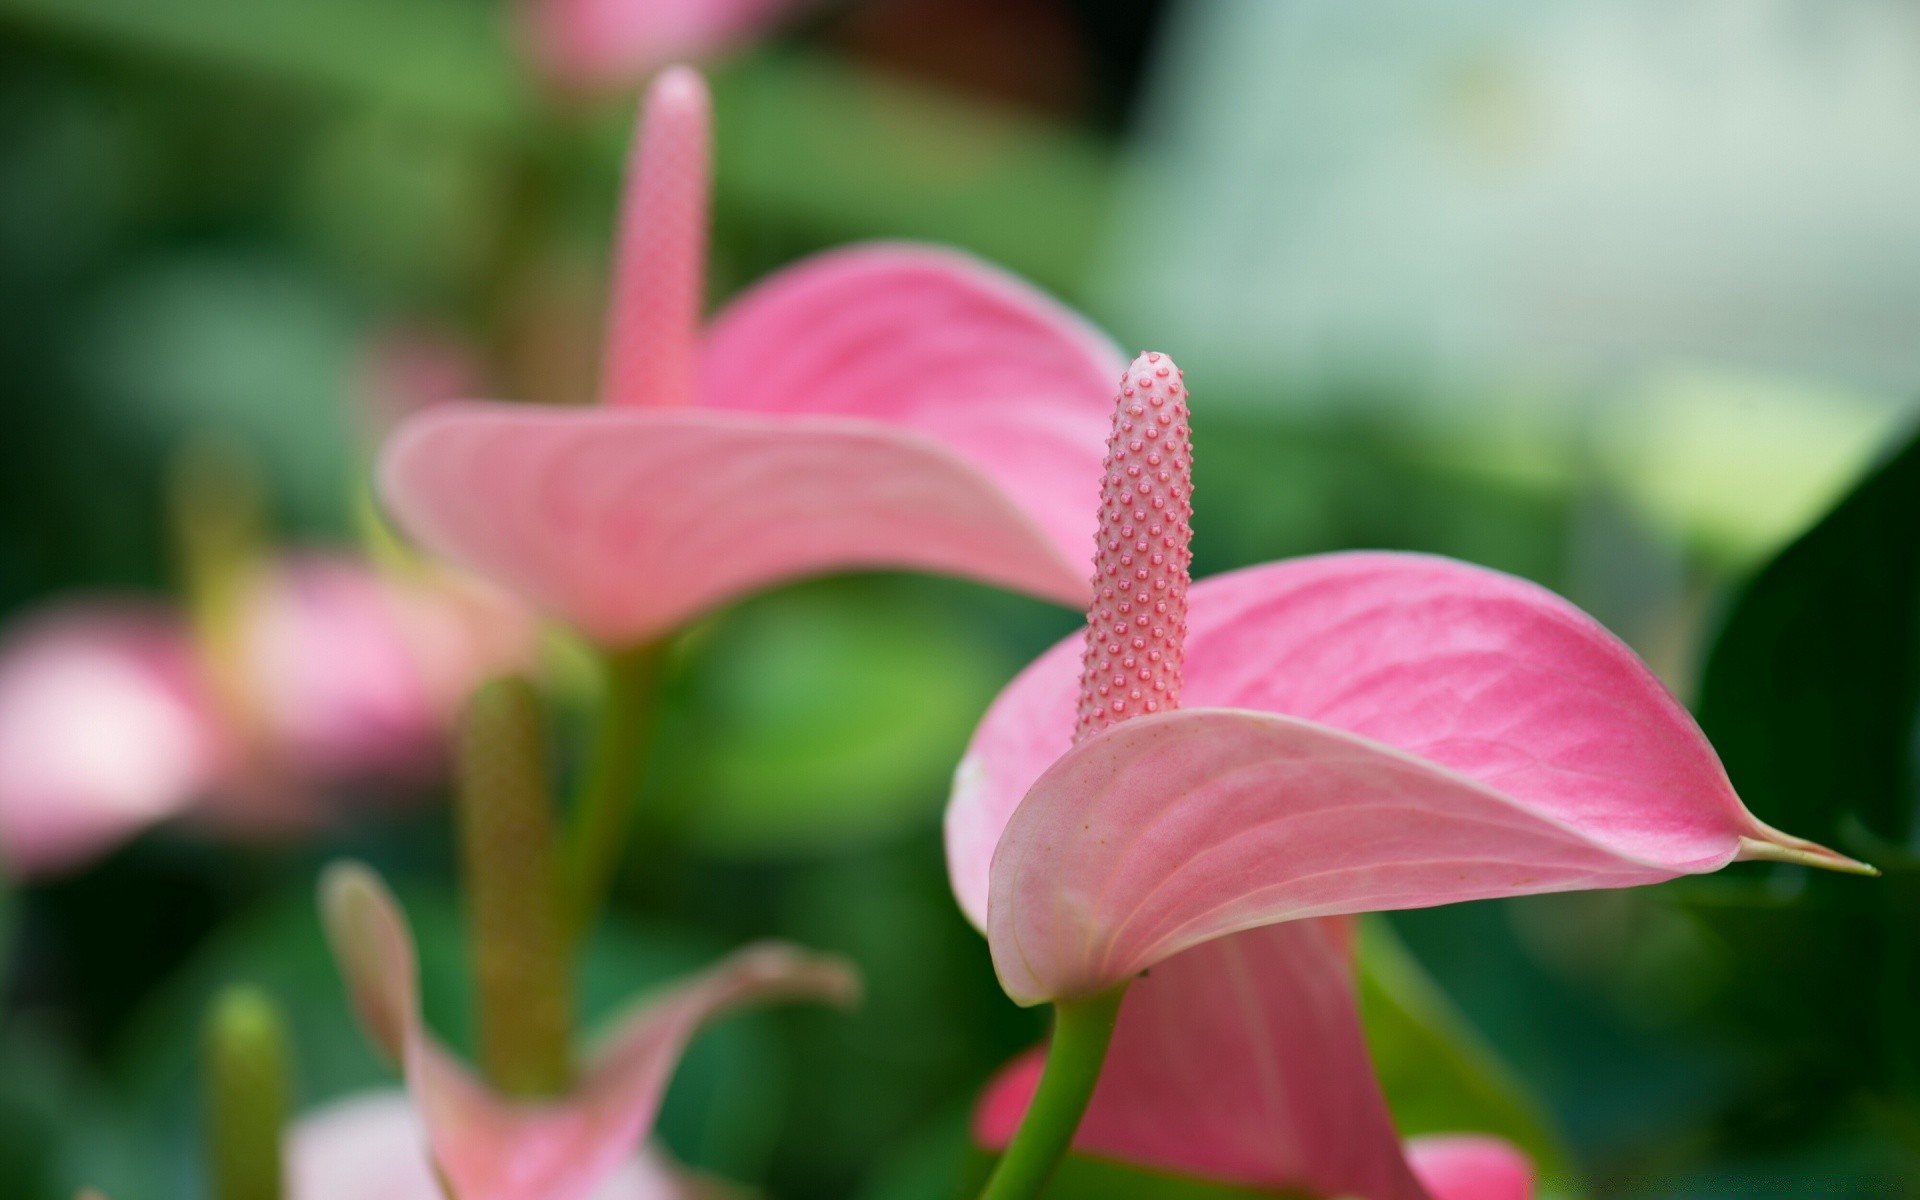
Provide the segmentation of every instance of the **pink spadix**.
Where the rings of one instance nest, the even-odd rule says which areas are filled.
[[[1104,466],[1105,470],[1075,738],[1077,742],[1129,717],[1178,708],[1190,569],[1192,460],[1191,436],[1183,376],[1166,355],[1149,351],[1138,356],[1123,376]]]
[[[990,708],[959,767],[945,823],[950,873],[962,909],[987,935],[1002,985],[1015,1001],[1080,1012],[1124,989],[1105,1062],[1073,1141],[1082,1151],[1234,1183],[1377,1200],[1518,1200],[1530,1188],[1528,1165],[1506,1146],[1476,1138],[1402,1147],[1369,1066],[1354,1001],[1348,914],[1562,890],[1640,885],[1755,858],[1861,872],[1861,863],[1770,827],[1745,809],[1693,719],[1631,651],[1580,610],[1537,585],[1441,557],[1373,552],[1326,555],[1252,567],[1186,586],[1188,490],[1184,380],[1170,361],[1147,355],[1127,371],[1105,470],[1093,601],[1086,637],[1063,640],[1013,681]],[[1034,1093],[1031,1067],[993,1089],[977,1132],[989,1144],[1006,1139]],[[1028,1129],[1058,1128],[1044,1096]],[[1025,1159],[1017,1138],[1001,1166]]]

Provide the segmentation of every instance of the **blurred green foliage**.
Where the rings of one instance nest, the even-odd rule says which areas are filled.
[[[281,533],[342,541],[352,532],[368,448],[359,377],[370,342],[416,324],[471,342],[501,395],[551,401],[580,395],[631,100],[557,104],[529,81],[504,7],[471,0],[0,0],[0,360],[12,402],[0,462],[0,612],[12,614],[84,589],[165,590],[173,576],[158,500],[169,457],[210,427],[242,441],[266,468]],[[1405,1131],[1496,1129],[1534,1152],[1559,1195],[1898,1197],[1920,1140],[1914,1029],[1916,697],[1920,697],[1920,453],[1910,447],[1741,593],[1706,672],[1701,717],[1754,811],[1796,833],[1832,840],[1888,870],[1874,883],[1751,866],[1687,886],[1403,914],[1369,933],[1362,973],[1370,1040]],[[1078,625],[1077,615],[952,581],[866,576],[803,583],[717,613],[675,647],[641,842],[582,970],[581,1005],[590,1018],[748,938],[778,935],[851,956],[869,980],[860,1012],[776,1011],[731,1021],[701,1039],[675,1079],[661,1135],[681,1157],[790,1196],[922,1200],[957,1195],[970,1099],[995,1068],[1042,1037],[1042,1016],[1010,1005],[947,888],[937,826],[953,761],[988,698],[1027,660]],[[313,915],[310,879],[331,854],[364,856],[397,881],[419,937],[429,1022],[458,1047],[472,1044],[461,927],[443,808],[371,819],[306,846],[214,846],[162,829],[72,878],[0,894],[0,1176],[7,1196],[66,1200],[83,1181],[124,1200],[198,1196],[192,1035],[207,999],[232,982],[258,985],[287,1011],[301,1106],[393,1081],[353,1027]],[[843,238],[895,236],[954,241],[1100,312],[1112,310],[1087,289],[1130,147],[1089,112],[1041,114],[913,76],[848,49],[845,3],[720,70],[715,294]],[[1486,433],[1444,444],[1426,427],[1370,393],[1299,397],[1210,382],[1206,363],[1187,363],[1197,396],[1198,572],[1363,544],[1450,553],[1539,580],[1574,596],[1683,684],[1726,563],[1651,521],[1581,452],[1547,463]],[[1144,41],[1152,6],[1082,3],[1073,8],[1091,46]],[[1188,1194],[1080,1163],[1060,1195]],[[1129,94],[1138,62],[1093,54],[1104,88]],[[559,749],[576,757],[585,732],[569,709]]]

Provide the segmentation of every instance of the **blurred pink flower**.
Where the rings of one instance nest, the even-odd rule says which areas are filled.
[[[1403,1148],[1369,1062],[1354,994],[1350,933],[1343,917],[1276,924],[1194,947],[1156,967],[1128,990],[1103,1072],[1075,1139],[1076,1149],[1092,1155],[1224,1183],[1380,1200],[1529,1200],[1533,1170],[1522,1154],[1495,1138],[1455,1135],[1415,1138]],[[975,1115],[974,1134],[981,1146],[998,1151],[1011,1139],[1038,1085],[1042,1055],[1037,1051],[1013,1062],[990,1084]]]
[[[34,876],[76,866],[151,823],[191,810],[232,830],[274,831],[318,822],[329,811],[327,792],[346,782],[417,781],[437,767],[444,734],[455,707],[474,682],[530,656],[532,629],[523,615],[492,592],[452,580],[397,582],[345,558],[302,554],[264,567],[250,587],[225,661],[197,640],[183,614],[156,604],[101,601],[75,603],[26,618],[0,644],[0,857],[9,872]]]
[[[708,60],[754,39],[809,0],[528,0],[522,10],[527,41],[535,63],[552,82],[578,90],[603,91],[636,86],[657,70],[675,62]]]
[[[460,1200],[562,1200],[709,1195],[712,1185],[674,1169],[645,1144],[674,1067],[690,1038],[709,1020],[741,1006],[785,999],[810,999],[848,1005],[858,994],[858,981],[846,963],[776,943],[750,945],[703,972],[648,997],[602,1039],[569,1094],[549,1101],[513,1100],[494,1093],[437,1041],[421,1022],[414,945],[398,905],[373,873],[352,864],[333,867],[322,881],[322,909],[329,937],[357,1012],[375,1044],[402,1069],[411,1101],[380,1100],[343,1114],[330,1113],[331,1127],[304,1126],[296,1135],[294,1200],[324,1200],[367,1193],[323,1190],[361,1163],[374,1179],[416,1182],[428,1156]]]
[[[993,703],[958,770],[945,825],[951,878],[963,911],[987,934],[1002,987],[1020,1004],[1083,1000],[1132,982],[1080,1142],[1091,1149],[1257,1184],[1310,1185],[1379,1200],[1421,1197],[1364,1063],[1339,927],[1302,919],[1539,892],[1650,883],[1752,857],[1862,870],[1854,861],[1767,827],[1744,809],[1696,724],[1629,650],[1583,613],[1538,586],[1449,560],[1409,554],[1345,553],[1261,566],[1188,586],[1191,457],[1183,376],[1164,355],[1141,355],[1122,378],[1106,466],[1089,627],[1031,664]],[[1413,1160],[1437,1197],[1510,1195],[1523,1175],[1501,1151],[1473,1142],[1422,1149]],[[1003,1137],[1024,1097],[990,1105],[984,1131]],[[1288,1071],[1229,1070],[1235,1051]],[[1188,1098],[1162,1113],[1163,1093]]]
[[[828,252],[774,276],[738,299],[701,335],[709,149],[709,98],[698,74],[679,68],[652,86],[636,141],[615,275],[600,407],[564,408],[474,402],[440,405],[405,422],[385,447],[380,472],[383,494],[403,528],[428,548],[487,577],[608,644],[643,643],[709,608],[778,581],[834,569],[900,567],[957,574],[1080,605],[1087,596],[1077,557],[1094,528],[1092,486],[1119,353],[1085,322],[1020,282],[956,252],[899,243]]]

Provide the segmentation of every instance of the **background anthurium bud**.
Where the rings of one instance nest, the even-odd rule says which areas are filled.
[[[207,1164],[212,1200],[278,1200],[282,1195],[281,1135],[289,1107],[289,1068],[286,1032],[280,1012],[267,995],[254,987],[234,986],[216,998],[209,1012],[205,1033],[204,1084]]]
[[[507,1094],[538,1095],[555,1094],[567,1087],[572,1008],[569,984],[569,940],[564,933],[558,896],[556,843],[539,702],[528,681],[507,677],[482,686],[470,701],[460,735],[457,813],[478,1011],[480,1061],[493,1084]]]

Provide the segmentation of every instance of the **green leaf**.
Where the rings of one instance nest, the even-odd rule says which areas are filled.
[[[1914,1021],[1913,997],[1920,984],[1920,859],[1914,852],[1920,773],[1920,543],[1913,530],[1920,510],[1920,437],[1914,437],[1865,477],[1831,512],[1774,558],[1736,595],[1705,667],[1698,716],[1743,800],[1763,821],[1870,861],[1888,873],[1880,880],[1839,877],[1790,866],[1690,884],[1682,893],[1729,950],[1729,981],[1713,1011],[1722,1027],[1742,1031],[1767,1070],[1745,1098],[1748,1109],[1732,1116],[1774,1142],[1833,1119],[1843,1095],[1880,1103],[1896,1097],[1909,1115],[1920,1111],[1920,1025]]]
[[[834,851],[933,821],[944,799],[947,783],[975,722],[1016,664],[987,653],[938,606],[920,607],[879,595],[862,598],[847,595],[858,583],[838,581],[761,597],[722,617],[696,650],[692,687],[663,733],[671,808],[681,814],[687,838],[703,850],[732,856]]]
[[[1698,707],[1700,722],[1719,752],[1740,795],[1756,814],[1787,831],[1872,857],[1893,845],[1909,845],[1916,826],[1916,725],[1920,720],[1920,536],[1920,437],[1916,437],[1869,476],[1822,520],[1765,566],[1737,597],[1708,659]]]
[[[512,124],[528,106],[525,83],[499,8],[451,0],[183,0],[0,0],[0,23],[202,66],[439,116],[492,125]]]
[[[1369,1047],[1398,1128],[1406,1137],[1429,1133],[1482,1133],[1504,1138],[1528,1154],[1537,1166],[1542,1197],[1577,1195],[1576,1181],[1562,1141],[1541,1106],[1466,1021],[1383,920],[1364,921],[1359,950],[1359,992]]]

